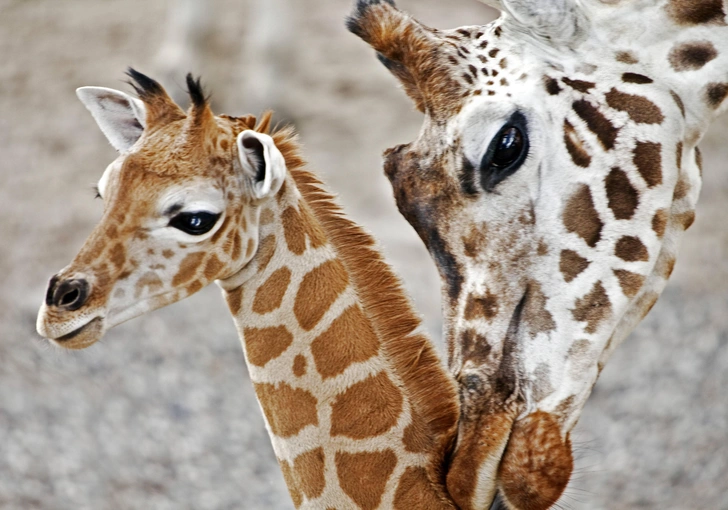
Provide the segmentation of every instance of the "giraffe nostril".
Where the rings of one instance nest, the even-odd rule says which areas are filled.
[[[57,284],[53,290],[49,286],[49,296],[52,292],[51,305],[71,311],[77,310],[85,304],[89,294],[89,286],[87,281],[82,279],[66,280],[59,283],[51,280],[51,284]]]

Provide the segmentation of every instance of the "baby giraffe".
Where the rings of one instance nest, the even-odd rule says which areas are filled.
[[[37,322],[38,332],[63,348],[78,349],[90,346],[117,324],[190,296],[215,280],[222,288],[242,341],[248,366],[282,472],[296,508],[455,508],[444,484],[446,459],[455,439],[459,409],[454,382],[443,369],[430,340],[418,332],[420,323],[394,274],[382,258],[371,236],[345,217],[317,177],[305,170],[293,129],[270,130],[270,113],[260,119],[213,115],[198,80],[186,79],[192,103],[187,113],[178,107],[156,81],[129,69],[138,98],[107,88],[83,87],[76,92],[120,155],[105,171],[97,187],[105,205],[103,217],[71,264],[51,279]]]

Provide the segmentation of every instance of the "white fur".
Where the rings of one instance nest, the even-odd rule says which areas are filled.
[[[245,130],[237,136],[237,144],[240,161],[245,171],[253,180],[252,188],[254,197],[259,200],[274,196],[280,189],[285,179],[286,171],[286,166],[284,158],[270,136],[250,130]],[[265,169],[265,175],[262,181],[254,181],[257,173],[257,156],[253,150],[244,147],[244,141],[251,138],[255,138],[262,144]]]
[[[103,87],[81,87],[76,90],[77,96],[90,112],[101,130],[115,149],[120,152],[127,152],[141,136],[145,127],[146,112],[143,102],[123,92]]]

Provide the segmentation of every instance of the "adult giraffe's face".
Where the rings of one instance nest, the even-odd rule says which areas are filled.
[[[400,211],[418,232],[438,265],[442,279],[450,369],[460,377],[465,413],[494,414],[515,400],[519,409],[497,477],[501,492],[512,508],[546,508],[559,498],[572,470],[569,435],[609,354],[650,310],[672,272],[678,239],[692,222],[700,185],[698,142],[707,126],[706,119],[720,110],[728,85],[711,82],[707,73],[700,87],[692,86],[698,74],[728,70],[727,60],[707,38],[709,27],[725,25],[721,2],[703,1],[640,2],[640,16],[631,24],[628,9],[636,3],[562,0],[507,0],[495,2],[505,13],[494,24],[443,31],[426,28],[385,0],[361,0],[349,22],[349,29],[370,44],[426,117],[418,139],[387,151],[384,164]]]
[[[258,216],[260,205],[279,190],[285,175],[285,162],[270,137],[254,131],[255,118],[213,117],[197,81],[187,78],[193,103],[187,114],[171,101],[159,84],[131,69],[140,100],[111,89],[86,87],[77,90],[80,97],[120,156],[108,166],[98,184],[98,194],[104,201],[103,217],[71,263],[51,279],[37,322],[38,332],[64,348],[82,349],[99,340],[111,327],[151,310],[165,306],[191,295],[213,281],[227,278],[237,273],[251,260],[258,247]]]

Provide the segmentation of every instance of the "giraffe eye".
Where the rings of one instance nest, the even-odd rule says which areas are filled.
[[[176,215],[169,223],[170,226],[191,235],[197,236],[202,235],[210,231],[214,226],[221,215],[207,212],[185,212]]]
[[[492,140],[481,162],[480,169],[482,186],[487,191],[491,191],[503,180],[517,171],[526,159],[529,147],[527,132],[527,125],[525,117],[519,112],[515,112]]]

